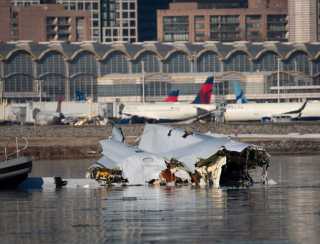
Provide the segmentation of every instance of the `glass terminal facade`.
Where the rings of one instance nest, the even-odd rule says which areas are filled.
[[[157,42],[138,44],[121,43],[117,44],[83,43],[31,43],[10,42],[0,44],[0,79],[3,86],[3,98],[27,100],[37,96],[40,84],[45,100],[54,100],[63,95],[67,100],[76,100],[76,92],[80,91],[96,100],[101,97],[141,96],[141,84],[139,82],[143,72],[148,81],[146,85],[149,96],[164,96],[169,89],[180,89],[181,95],[191,95],[197,92],[200,82],[193,82],[213,74],[221,80],[231,80],[230,75],[239,79],[246,75],[254,75],[267,78],[262,83],[264,93],[269,94],[276,93],[277,73],[279,65],[281,77],[280,85],[289,93],[306,90],[310,93],[320,92],[320,44],[314,44],[254,43],[242,42],[230,44],[206,42],[201,44],[183,43],[175,43],[171,44]],[[232,94],[231,84],[227,81],[221,83],[215,91],[219,95],[225,95]],[[184,77],[177,83],[173,77]],[[249,83],[244,86],[254,86],[254,83]],[[103,76],[109,82],[101,81]]]

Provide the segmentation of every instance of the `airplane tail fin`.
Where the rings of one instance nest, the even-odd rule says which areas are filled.
[[[204,84],[202,84],[198,93],[196,97],[192,103],[195,104],[209,104],[211,100],[212,91],[213,87],[214,80],[213,76],[209,76],[206,80]]]
[[[247,103],[248,101],[244,94],[244,92],[242,88],[241,87],[239,82],[234,82],[233,85],[235,95],[236,99],[236,102],[239,104]]]
[[[179,91],[180,90],[172,90],[168,95],[163,101],[166,102],[176,102],[178,101]]]

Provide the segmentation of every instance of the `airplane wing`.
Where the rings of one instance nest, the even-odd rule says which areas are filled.
[[[307,104],[308,101],[306,100],[303,104],[299,109],[290,111],[283,113],[284,114],[299,114],[300,116],[298,117],[300,117],[302,112],[305,108]]]
[[[181,122],[185,124],[193,123],[194,122],[202,119],[206,117],[211,115],[215,110],[216,109],[211,110],[207,110],[202,108],[197,108],[197,115],[182,121]]]
[[[273,114],[270,118],[268,117],[266,118],[278,120],[279,117],[281,119],[279,120],[285,119],[285,120],[289,119],[289,121],[296,119],[299,119],[301,117],[302,113],[306,106],[308,101],[306,100],[302,105],[301,107],[295,110],[290,111],[278,114]]]
[[[149,116],[139,116],[134,114],[128,113],[121,113],[124,115],[129,117],[130,118],[136,117],[139,118],[144,118],[146,120],[158,120],[160,119],[159,116],[151,116],[153,117]]]

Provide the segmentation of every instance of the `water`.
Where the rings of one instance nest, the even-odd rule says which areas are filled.
[[[110,188],[95,190],[73,189],[64,189],[56,191],[32,192],[0,192],[0,243],[111,243],[124,242],[207,243],[294,243],[320,243],[320,156],[303,156],[299,157],[283,156],[273,157],[273,164],[269,172],[269,177],[277,181],[277,185],[265,187],[259,186],[247,189],[226,189],[198,188],[189,186],[179,187],[138,187]],[[61,175],[65,177],[81,177],[90,161],[82,161],[54,162],[43,161],[35,164],[33,174],[47,176]]]

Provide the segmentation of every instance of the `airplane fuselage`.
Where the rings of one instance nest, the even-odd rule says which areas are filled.
[[[121,113],[126,116],[135,116],[143,118],[150,119],[158,121],[180,121],[187,120],[193,118],[200,117],[205,114],[213,111],[217,108],[215,104],[198,104],[178,103],[180,102],[175,103],[171,103],[165,102],[167,103],[144,104],[130,105],[126,105]]]
[[[224,116],[225,121],[261,121],[262,118],[269,117],[269,118],[286,113],[290,111],[298,110],[303,106],[303,102],[299,103],[257,103],[235,104],[228,104],[225,111]],[[302,111],[299,120],[320,120],[320,101],[309,101],[306,106]],[[293,118],[297,117],[299,113],[290,115]]]

